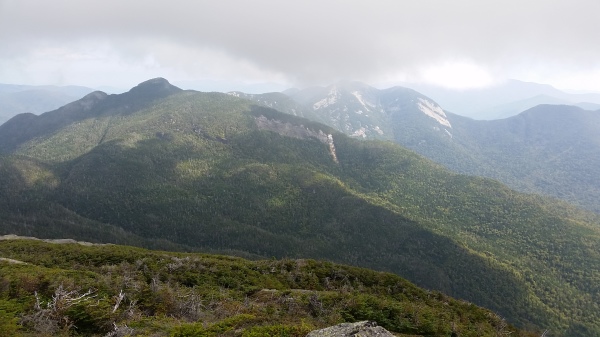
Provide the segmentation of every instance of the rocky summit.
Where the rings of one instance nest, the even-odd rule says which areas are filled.
[[[391,337],[395,336],[382,327],[378,326],[376,322],[370,321],[359,321],[361,322],[349,323],[343,323],[330,327],[310,332],[306,337]]]

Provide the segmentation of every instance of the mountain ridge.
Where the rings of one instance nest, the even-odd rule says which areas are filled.
[[[586,93],[572,94],[557,89],[549,85],[515,80],[509,80],[489,87],[461,90],[456,90],[433,86],[405,83],[404,85],[419,91],[431,97],[449,111],[460,115],[478,120],[493,120],[513,116],[538,104],[552,104],[556,103],[574,105],[585,103],[600,104],[600,93]]]
[[[431,99],[411,89],[397,87],[381,90],[348,81],[345,85],[311,88],[295,91],[290,97],[318,117],[305,112],[304,116],[324,123],[352,137],[393,141],[457,172],[498,179],[512,187],[526,193],[539,193],[559,198],[596,212],[600,212],[600,184],[587,178],[600,174],[594,163],[600,152],[598,132],[600,115],[567,106],[540,105],[506,119],[489,121],[478,121],[446,111]],[[537,143],[525,138],[525,134],[516,135],[509,125],[537,133]],[[248,98],[268,107],[268,97],[255,95]],[[571,147],[577,150],[580,145],[588,147],[578,155],[565,153]],[[560,130],[568,126],[580,128],[579,133],[569,129]],[[562,138],[564,144],[558,144],[555,138]],[[515,144],[517,153],[513,156],[511,151]],[[539,113],[540,109],[548,111],[546,115]],[[359,88],[368,88],[360,93]]]
[[[75,100],[80,98],[94,90],[90,88],[77,86],[36,86],[20,85],[0,84],[0,125],[19,113],[29,113],[38,114],[58,108]]]
[[[137,110],[143,105],[150,104],[153,100],[162,98],[182,90],[169,84],[167,80],[160,78],[156,78],[141,83],[126,93],[115,95],[109,95],[100,91],[95,91],[78,100],[52,111],[46,112],[38,116],[33,114],[17,115],[0,126],[0,152],[12,152],[17,146],[37,137],[45,137],[70,124],[100,113],[121,114]],[[104,105],[121,105],[118,111],[103,111]],[[28,123],[26,128],[17,126],[24,123]],[[129,104],[120,104],[124,102]]]
[[[386,141],[365,141],[349,138],[330,127],[271,109],[232,95],[178,91],[156,100],[149,96],[125,109],[126,100],[111,99],[113,103],[43,139],[30,140],[27,147],[18,146],[0,161],[1,230],[17,234],[56,237],[69,230],[74,238],[120,240],[135,244],[244,252],[254,256],[315,257],[397,272],[422,285],[447,292],[497,310],[513,323],[537,329],[548,326],[558,333],[575,336],[574,329],[596,332],[594,306],[600,260],[597,255],[598,217],[540,197],[519,194],[494,181],[454,174],[406,149]],[[417,95],[406,101],[410,113],[427,125],[439,125],[438,121],[419,110]],[[296,138],[276,130],[308,130],[319,135]],[[319,130],[334,144],[337,162],[332,157],[330,144],[321,142]],[[260,128],[261,120],[271,121],[277,129],[272,131]],[[95,226],[96,232],[86,233]]]

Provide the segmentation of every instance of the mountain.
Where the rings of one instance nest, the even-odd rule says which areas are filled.
[[[295,116],[306,118],[323,124],[326,121],[320,115],[311,109],[305,107],[287,95],[283,93],[276,92],[260,94],[251,94],[239,92],[230,92],[227,94],[234,96],[254,101],[264,106]]]
[[[358,138],[391,140],[457,172],[497,179],[510,186],[523,192],[543,194],[559,198],[589,210],[600,213],[600,182],[593,178],[600,173],[596,158],[600,158],[599,130],[600,114],[570,106],[540,105],[519,115],[502,120],[479,121],[456,115],[446,111],[431,99],[411,89],[396,87],[380,90],[358,82],[342,82],[328,87],[316,87],[292,91],[287,94],[300,105],[295,111],[305,110],[301,115],[322,122],[352,137]],[[262,105],[276,107],[266,95],[251,95],[246,97]],[[294,113],[282,108],[283,112]],[[528,135],[535,134],[536,140]]]
[[[451,126],[444,111],[434,102],[425,96],[411,89],[396,87],[384,90],[379,90],[359,82],[351,82],[345,81],[326,87],[313,87],[301,90],[287,91],[287,95],[300,105],[295,110],[303,111],[302,116],[324,123],[353,137],[388,140],[403,139],[418,143],[427,138],[452,138]],[[265,106],[277,108],[266,95],[250,95],[245,97]],[[403,119],[411,127],[399,129],[395,119]],[[284,108],[279,110],[287,113],[291,113]]]
[[[540,105],[569,105],[579,107],[585,110],[596,110],[600,108],[600,104],[585,102],[574,103],[568,100],[542,95],[538,95],[527,99],[497,106],[490,110],[490,116],[496,116],[492,119],[503,119],[517,115],[522,112]]]
[[[479,120],[492,120],[514,116],[528,109],[541,104],[563,104],[580,106],[587,109],[600,104],[600,93],[570,94],[547,85],[513,80],[508,81],[486,88],[459,90],[421,84],[404,84],[407,86],[425,94],[433,99],[447,110],[457,114]]]
[[[156,100],[182,90],[170,85],[165,79],[154,79],[142,83],[121,95],[108,95],[101,91],[92,92],[81,99],[48,113],[38,116],[30,113],[17,115],[4,124],[0,126],[0,152],[9,152],[35,138],[46,137],[53,134],[65,127],[83,120],[104,115],[117,116],[125,115],[143,108]]]
[[[29,113],[38,114],[55,109],[80,98],[94,90],[92,89],[79,86],[32,86],[20,85],[0,84],[0,125],[15,115],[22,113]]]
[[[539,105],[516,116],[501,120],[489,121],[475,121],[463,118],[456,118],[454,124],[457,134],[455,141],[459,143],[478,159],[470,166],[448,166],[461,172],[485,176],[498,179],[519,190],[550,195],[596,212],[600,214],[600,183],[596,178],[600,173],[600,113],[566,105]]]
[[[4,286],[0,290],[0,335],[5,336],[75,335],[100,336],[152,335],[157,336],[286,336],[303,337],[312,330],[345,321],[370,320],[402,336],[459,335],[495,336],[499,333],[514,336],[531,337],[536,335],[515,329],[496,314],[463,301],[456,300],[442,294],[421,289],[396,275],[312,260],[267,260],[253,261],[217,255],[170,253],[113,245],[94,245],[70,240],[36,241],[24,238],[0,237],[0,280]]]
[[[538,95],[526,99],[508,103],[499,105],[489,109],[487,115],[495,117],[493,118],[488,118],[492,120],[508,118],[516,115],[524,111],[536,106],[545,104],[546,105],[568,105],[570,102],[566,100],[559,99],[554,97],[543,95]],[[479,120],[478,117],[474,119]]]
[[[161,78],[145,82],[119,96],[97,92],[59,109],[37,116],[19,115],[0,127],[0,233],[127,244],[173,250],[208,251],[252,257],[316,258],[393,272],[425,288],[437,290],[494,310],[511,322],[532,331],[550,329],[555,336],[597,336],[600,332],[597,304],[600,300],[600,220],[597,214],[587,213],[560,202],[533,195],[520,194],[495,181],[455,174],[407,149],[387,141],[365,141],[351,138],[328,126],[262,106],[250,100],[226,94],[182,91]],[[378,115],[383,123],[350,124],[366,131],[386,137],[404,137],[386,117],[405,115],[429,129],[431,137],[448,141],[455,128],[435,103],[410,89],[394,88],[383,92],[376,103],[369,94],[354,95],[355,85],[348,82],[352,104],[363,107],[362,114],[344,110],[338,99],[323,101],[336,110],[325,116]],[[394,115],[378,107],[398,108]],[[306,94],[308,103],[316,99]]]

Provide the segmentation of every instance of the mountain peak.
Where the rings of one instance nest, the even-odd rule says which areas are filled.
[[[95,91],[93,92],[88,94],[79,100],[73,103],[79,104],[85,111],[90,110],[94,105],[103,100],[109,95],[104,92],[100,91]]]
[[[159,94],[169,94],[181,91],[182,89],[172,85],[169,81],[163,78],[159,77],[142,82],[133,88],[128,92],[132,93],[136,93]]]
[[[164,78],[160,77],[158,77],[156,78],[150,79],[140,83],[138,86],[157,85],[170,85],[170,82]]]

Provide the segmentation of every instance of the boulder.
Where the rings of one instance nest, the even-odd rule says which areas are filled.
[[[306,337],[393,337],[395,336],[382,327],[378,326],[376,322],[370,321],[359,321],[361,322],[339,324],[334,326],[310,332]]]

